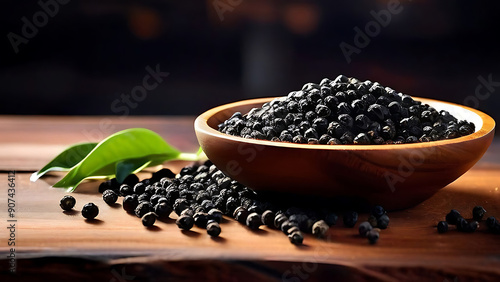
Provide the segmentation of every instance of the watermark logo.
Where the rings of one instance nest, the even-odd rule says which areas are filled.
[[[22,44],[28,44],[30,39],[33,39],[38,33],[40,28],[42,28],[48,24],[50,18],[54,17],[59,13],[60,9],[60,5],[64,5],[68,4],[71,0],[53,0],[43,1],[41,0],[37,2],[41,9],[33,14],[31,20],[26,17],[25,16],[21,18],[23,25],[21,29],[21,35],[13,32],[8,32],[7,37],[16,55],[19,51],[19,46]]]
[[[224,21],[224,13],[228,12],[232,12],[236,7],[243,3],[243,0],[213,0],[212,4],[215,10],[216,11],[220,21]]]
[[[479,108],[480,101],[484,101],[488,99],[491,95],[491,94],[495,92],[496,88],[500,87],[500,81],[494,81],[491,73],[485,78],[480,75],[477,78],[479,82],[475,89],[474,95],[470,95],[465,98],[463,103],[467,106],[474,108]]]
[[[353,44],[346,43],[345,41],[342,41],[339,46],[347,62],[347,63],[351,63],[353,54],[360,54],[362,50],[367,47],[370,43],[372,38],[378,36],[381,32],[383,28],[387,27],[390,23],[393,17],[393,15],[397,15],[403,11],[404,7],[400,5],[400,0],[391,0],[387,2],[387,8],[377,12],[373,10],[369,12],[373,19],[364,25],[364,29],[359,28],[358,26],[354,27],[355,34],[353,40]]]

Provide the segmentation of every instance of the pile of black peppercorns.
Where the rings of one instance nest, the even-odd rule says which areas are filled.
[[[287,235],[292,244],[302,244],[304,238],[303,233],[309,233],[319,238],[325,238],[330,227],[336,224],[338,216],[332,211],[326,208],[315,208],[289,206],[289,203],[270,201],[227,176],[208,160],[205,163],[184,167],[177,176],[170,169],[163,169],[155,172],[151,178],[140,181],[136,175],[129,175],[120,186],[115,178],[101,183],[99,189],[105,202],[110,205],[115,204],[119,197],[123,197],[123,207],[127,212],[132,213],[141,218],[144,226],[153,226],[157,220],[165,219],[174,211],[177,215],[176,225],[183,230],[189,230],[195,225],[201,228],[205,228],[210,236],[217,237],[221,232],[220,224],[224,215],[231,217],[255,231],[263,225],[280,230]],[[377,206],[372,213],[376,217],[374,227],[387,228],[389,220],[383,208]],[[354,212],[345,212],[343,216],[344,227],[354,227],[358,219],[358,214]],[[378,232],[368,236],[370,242],[375,243],[378,238]]]
[[[311,83],[305,84],[301,90],[292,92],[285,96],[264,104],[261,108],[254,108],[244,116],[239,111],[218,126],[220,131],[227,134],[247,138],[298,143],[303,144],[357,144],[364,145],[395,144],[425,142],[456,138],[470,134],[475,131],[475,124],[465,121],[459,121],[447,111],[439,111],[408,96],[376,82],[366,81],[362,82],[355,78],[349,78],[340,74],[335,80],[323,79],[319,84]]]

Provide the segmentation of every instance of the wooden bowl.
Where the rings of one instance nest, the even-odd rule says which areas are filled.
[[[195,121],[195,129],[198,140],[203,150],[211,161],[228,176],[256,191],[268,191],[310,195],[360,197],[372,204],[381,204],[387,209],[402,209],[411,207],[425,200],[469,170],[483,155],[491,143],[494,136],[495,121],[489,116],[472,108],[446,102],[420,98],[414,98],[439,110],[447,110],[460,120],[465,119],[474,123],[477,131],[470,135],[454,139],[422,143],[391,145],[320,145],[298,144],[249,139],[228,135],[217,131],[217,125],[229,118],[235,112],[247,113],[252,107],[258,107],[275,98],[260,98],[227,104],[212,109],[200,115]]]

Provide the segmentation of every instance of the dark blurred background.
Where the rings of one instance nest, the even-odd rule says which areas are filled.
[[[497,121],[500,117],[500,56],[499,51],[500,22],[498,1],[469,1],[443,0],[401,1],[385,27],[374,23],[373,13],[388,14],[388,5],[397,5],[397,1],[297,1],[231,0],[183,1],[163,0],[135,1],[101,0],[66,0],[14,1],[4,1],[0,14],[2,41],[0,76],[1,93],[0,114],[111,115],[197,115],[210,108],[225,103],[251,97],[282,96],[308,82],[319,82],[324,77],[334,78],[339,74],[375,81],[410,95],[441,99],[475,107],[493,116]],[[158,83],[144,94],[141,90],[148,66],[165,73]],[[368,44],[359,48],[355,44],[356,27],[364,31],[367,26],[372,28]],[[341,41],[359,49],[351,54],[349,64],[340,47]],[[484,79],[494,81],[485,87]],[[148,80],[150,87],[156,81]]]

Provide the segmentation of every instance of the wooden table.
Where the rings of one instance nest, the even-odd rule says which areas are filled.
[[[182,150],[195,152],[198,147],[193,129],[193,117],[126,117],[122,119],[106,117],[68,117],[2,116],[0,120],[0,231],[0,282],[17,279],[36,281],[82,280],[90,277],[105,281],[162,281],[168,278],[184,280],[298,281],[349,280],[378,280],[387,281],[410,280],[457,281],[482,279],[499,281],[500,277],[500,235],[489,234],[482,222],[479,231],[473,234],[460,233],[454,230],[444,234],[438,234],[434,226],[454,207],[470,218],[473,205],[483,205],[490,215],[500,217],[500,142],[495,141],[481,161],[467,173],[426,201],[411,209],[390,213],[391,222],[388,229],[382,231],[380,241],[374,246],[357,235],[357,229],[346,228],[340,223],[330,229],[327,240],[318,240],[307,234],[303,246],[293,246],[281,231],[264,228],[255,233],[231,219],[221,225],[221,238],[211,239],[204,230],[195,227],[189,232],[181,232],[173,221],[156,223],[156,228],[145,229],[139,219],[124,212],[120,205],[111,207],[104,203],[97,191],[98,181],[85,183],[74,193],[77,203],[74,213],[63,213],[59,206],[59,201],[66,191],[50,187],[61,176],[51,176],[33,183],[29,181],[30,174],[41,167],[59,152],[72,143],[87,141],[97,141],[116,131],[132,127],[144,127],[156,131],[172,144]],[[16,171],[15,222],[9,222],[7,207],[8,171]],[[79,214],[82,204],[95,202],[100,208],[99,220],[89,223]],[[10,224],[15,224],[15,252],[16,276],[10,275],[9,254]],[[178,170],[187,163],[167,163],[166,166]],[[366,219],[368,214],[361,214],[359,219]],[[142,173],[139,177],[146,178],[150,174]]]

